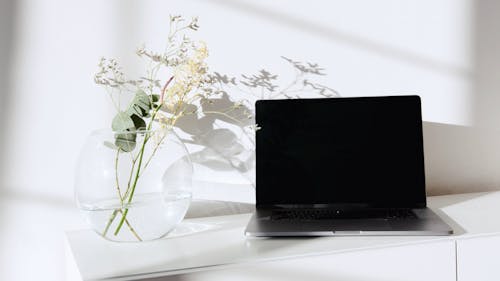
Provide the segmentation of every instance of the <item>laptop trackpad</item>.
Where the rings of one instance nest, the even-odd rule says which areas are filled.
[[[383,219],[344,219],[342,220],[333,220],[331,224],[332,230],[336,232],[341,231],[384,231],[391,230],[392,228],[387,220]]]

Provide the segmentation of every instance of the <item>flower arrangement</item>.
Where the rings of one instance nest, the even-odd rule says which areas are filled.
[[[125,223],[138,240],[142,240],[128,220],[129,206],[133,201],[138,181],[165,137],[181,117],[200,114],[199,109],[205,103],[210,103],[209,96],[217,93],[213,86],[213,77],[208,74],[208,67],[205,61],[208,56],[207,45],[203,42],[196,42],[187,37],[188,32],[197,31],[199,27],[197,17],[188,22],[182,16],[170,16],[170,27],[165,50],[159,54],[147,49],[143,46],[136,51],[136,55],[146,61],[147,67],[145,75],[136,79],[127,78],[116,60],[102,58],[98,65],[99,69],[94,78],[95,83],[104,87],[109,95],[117,112],[111,123],[111,127],[114,133],[114,142],[105,142],[106,146],[116,151],[115,165],[116,181],[116,191],[120,204],[111,214],[102,233],[105,238],[108,233],[109,229],[115,220],[120,220],[113,233],[117,236]],[[133,152],[137,151],[137,155],[131,155],[132,163],[128,183],[124,186],[118,181],[118,169],[120,154]],[[157,128],[164,129],[160,133],[148,134],[138,144],[136,132],[149,131]],[[145,155],[145,148],[151,141],[155,147],[149,155]],[[123,104],[123,97],[132,92],[133,97],[130,102]],[[235,103],[230,106],[229,111],[241,109],[241,103]],[[247,118],[251,118],[250,113],[245,113]],[[219,113],[228,116],[227,111]]]

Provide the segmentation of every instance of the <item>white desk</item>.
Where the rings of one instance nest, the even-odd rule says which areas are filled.
[[[138,243],[113,243],[103,239],[90,230],[67,232],[69,269],[75,279],[88,280],[131,280],[152,278],[151,280],[248,280],[350,280],[500,280],[500,192],[431,197],[428,201],[429,205],[455,229],[455,235],[444,237],[332,237],[310,238],[248,238],[242,235],[250,214],[184,220],[174,235],[157,241]]]

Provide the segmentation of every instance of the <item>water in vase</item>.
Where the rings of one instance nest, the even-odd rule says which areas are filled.
[[[132,241],[151,240],[163,237],[175,228],[176,225],[182,220],[186,213],[191,200],[191,193],[186,191],[176,191],[167,193],[158,193],[136,194],[131,204],[123,204],[117,199],[104,200],[90,204],[82,204],[81,209],[85,217],[94,230],[104,237],[110,240],[121,241]],[[116,233],[123,215],[126,209],[128,209],[127,215],[119,231]]]

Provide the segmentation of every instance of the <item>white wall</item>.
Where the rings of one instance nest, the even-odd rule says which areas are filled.
[[[168,14],[200,15],[201,27],[198,36],[209,44],[211,68],[230,74],[249,73],[265,68],[283,77],[280,83],[288,83],[292,70],[279,56],[284,55],[295,59],[320,63],[328,74],[317,81],[330,86],[346,96],[397,94],[420,94],[423,99],[423,116],[426,121],[458,125],[496,124],[499,86],[490,70],[498,68],[498,35],[497,4],[493,1],[450,0],[446,1],[306,1],[185,0],[181,1],[51,1],[16,1],[14,7],[12,48],[10,54],[10,91],[4,93],[5,151],[2,157],[4,165],[3,186],[9,190],[37,192],[70,198],[72,193],[73,169],[77,154],[84,138],[91,129],[108,126],[112,111],[104,91],[93,84],[92,77],[99,56],[115,57],[124,62],[126,69],[136,74],[140,66],[133,53],[136,47],[143,43],[158,49],[162,47],[168,24]],[[434,176],[427,182],[432,189]]]

